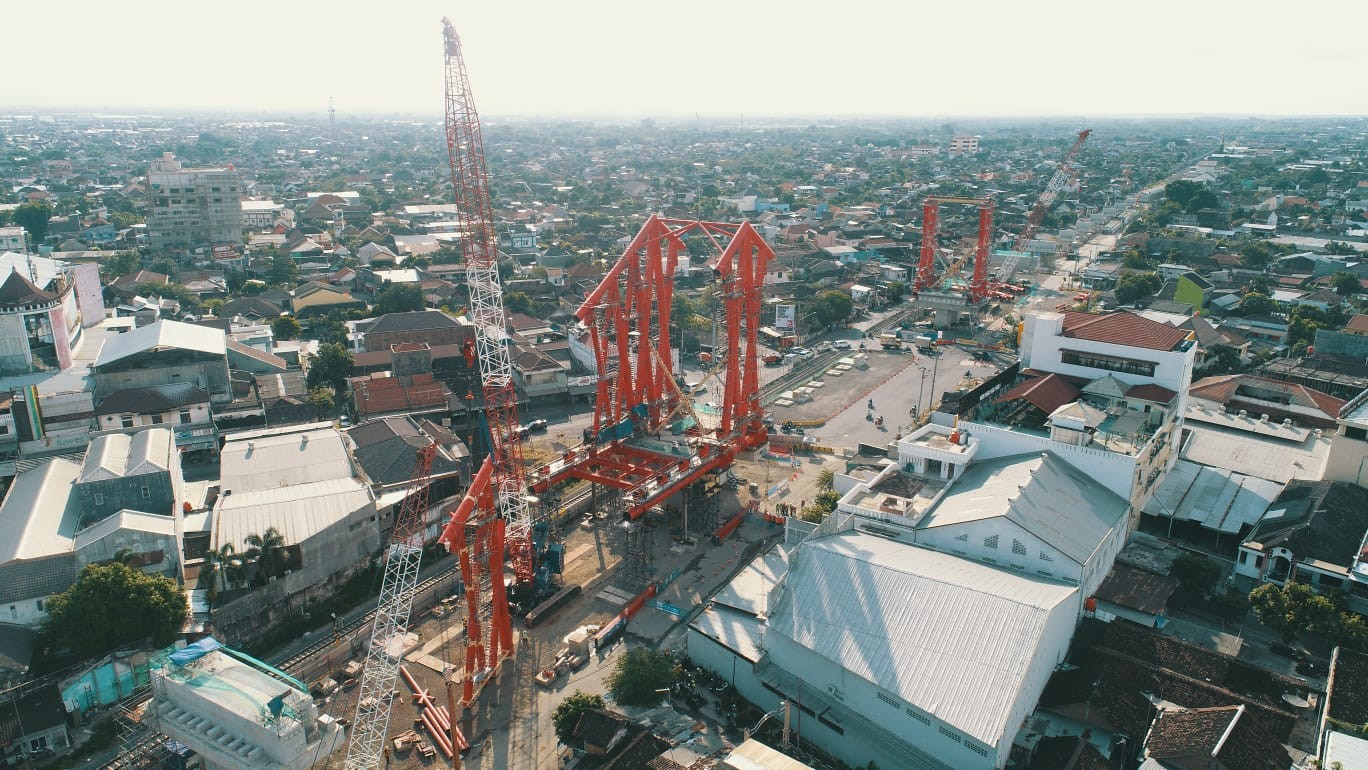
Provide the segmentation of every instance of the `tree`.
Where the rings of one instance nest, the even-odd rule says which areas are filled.
[[[245,543],[248,547],[245,553],[247,560],[256,564],[256,580],[264,584],[270,577],[278,577],[284,573],[289,557],[288,549],[283,534],[274,527],[270,527],[262,535],[252,534],[245,537]]]
[[[906,294],[907,288],[906,283],[899,281],[893,281],[888,284],[885,290],[885,293],[890,304],[895,304],[901,301]]]
[[[31,201],[20,205],[12,212],[11,219],[14,223],[21,226],[29,233],[34,246],[41,243],[45,240],[49,227],[49,221],[52,215],[52,209],[47,203],[40,201]]]
[[[421,290],[418,284],[390,284],[375,294],[375,313],[379,315],[418,311],[424,308]]]
[[[1205,597],[1210,595],[1223,571],[1217,562],[1205,556],[1191,553],[1185,553],[1173,560],[1169,575],[1179,581],[1183,588]]]
[[[1256,292],[1251,292],[1244,295],[1241,299],[1238,306],[1242,314],[1247,315],[1262,315],[1270,313],[1274,307],[1272,299],[1267,295]]]
[[[596,709],[606,709],[606,703],[601,695],[588,693],[577,690],[554,708],[552,715],[553,724],[557,738],[563,744],[568,744],[572,736],[582,714],[586,711]]]
[[[1310,586],[1297,582],[1289,581],[1280,587],[1271,583],[1265,583],[1255,588],[1249,595],[1251,607],[1260,622],[1283,637],[1286,642],[1291,643],[1304,631],[1325,631],[1338,619],[1337,609],[1331,599],[1316,593]]]
[[[1324,247],[1324,253],[1328,255],[1332,255],[1353,256],[1358,254],[1357,250],[1348,244],[1332,240]]]
[[[310,388],[325,385],[332,387],[335,393],[344,393],[346,389],[346,379],[351,373],[354,366],[353,356],[347,348],[337,343],[326,343],[321,345],[317,354],[309,356],[309,368],[305,384]]]
[[[322,385],[308,389],[308,401],[321,411],[330,412],[336,405],[334,392],[330,386]]]
[[[140,261],[137,253],[133,251],[119,251],[108,256],[103,263],[104,272],[107,278],[114,278],[135,272],[138,268]]]
[[[297,280],[299,273],[298,267],[293,258],[287,253],[277,252],[272,256],[268,273],[268,278],[271,283],[282,287],[291,285]]]
[[[834,490],[834,469],[827,468],[818,473],[817,484],[818,489],[825,491],[829,491]]]
[[[245,585],[247,578],[247,561],[243,555],[237,553],[235,546],[230,543],[224,543],[216,553],[215,561],[217,565],[217,570],[221,575],[222,581],[231,590]]]
[[[1209,367],[1208,372],[1215,374],[1231,373],[1240,366],[1240,355],[1238,350],[1230,346],[1217,344],[1207,352],[1213,362]]]
[[[509,312],[518,313],[530,313],[533,309],[533,301],[527,293],[519,291],[515,291],[504,294],[504,302],[505,306]]]
[[[1114,293],[1119,304],[1130,304],[1142,298],[1151,296],[1162,286],[1162,282],[1157,273],[1151,272],[1131,272],[1123,275],[1118,279]]]
[[[272,321],[271,325],[272,331],[275,338],[281,340],[290,340],[297,339],[301,332],[301,327],[297,320],[291,316],[282,316]]]
[[[1254,267],[1264,267],[1273,258],[1274,252],[1271,247],[1261,241],[1253,241],[1244,246],[1241,250],[1240,254],[1242,262],[1247,266]]]
[[[802,510],[799,515],[802,520],[812,523],[819,523],[828,515],[835,510],[841,496],[833,489],[829,489],[818,494],[812,503]]]
[[[1341,271],[1331,275],[1331,287],[1335,292],[1341,296],[1346,297],[1352,296],[1360,291],[1361,286],[1359,278],[1353,273],[1346,271]]]
[[[175,580],[161,575],[148,575],[121,563],[87,564],[72,587],[50,599],[47,606],[49,617],[44,627],[47,638],[56,647],[87,655],[101,654],[115,648],[150,637],[156,647],[169,644],[185,623],[188,613],[185,592]]]
[[[609,674],[606,683],[614,700],[620,704],[631,706],[647,706],[659,703],[662,699],[658,690],[668,689],[675,682],[674,661],[669,652],[653,650],[643,647],[633,647],[620,657],[613,672]]]

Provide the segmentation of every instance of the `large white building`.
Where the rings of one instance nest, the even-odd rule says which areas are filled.
[[[149,245],[154,250],[186,250],[226,243],[241,244],[243,240],[243,211],[241,203],[241,182],[239,174],[231,167],[219,168],[187,169],[167,151],[161,159],[152,162],[148,176],[150,203],[147,218]]]
[[[953,768],[986,769],[1004,766],[1021,723],[1031,713],[1052,671],[1063,660],[1076,623],[1079,588],[1059,581],[1019,573],[876,535],[856,517],[836,513],[788,555],[786,575],[763,597],[774,557],[761,558],[737,579],[758,596],[758,605],[722,598],[739,606],[716,603],[689,626],[688,649],[692,661],[718,672],[746,698],[767,709],[786,698],[796,710],[796,730],[850,765],[874,764],[911,770]]]
[[[343,746],[346,732],[337,721],[319,711],[304,684],[275,669],[221,646],[211,636],[185,648],[160,654],[151,661],[153,699],[148,716],[160,732],[194,750],[206,770],[239,770],[246,767],[276,770],[304,770]]]

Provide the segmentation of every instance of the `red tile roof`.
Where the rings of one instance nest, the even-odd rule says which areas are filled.
[[[1342,330],[1345,332],[1359,334],[1368,334],[1368,315],[1364,314],[1354,314]]]
[[[1023,399],[1048,414],[1059,407],[1077,400],[1079,396],[1079,390],[1060,375],[1051,373],[1041,377],[1026,380],[1016,385],[996,400],[1000,402]]]
[[[1161,404],[1170,404],[1178,394],[1174,391],[1155,384],[1146,383],[1133,386],[1126,391],[1125,396],[1129,398],[1139,399]]]
[[[1265,391],[1286,398],[1289,406],[1320,411],[1329,418],[1336,418],[1346,401],[1304,385],[1245,374],[1233,374],[1207,377],[1193,383],[1189,390],[1189,395],[1225,405],[1241,405],[1243,396],[1254,398],[1258,391]],[[1260,410],[1271,415],[1282,415],[1281,411],[1262,404],[1248,403],[1249,411]]]
[[[1071,312],[1065,312],[1064,335],[1066,337],[1155,350],[1171,351],[1189,337],[1189,331],[1158,322],[1130,312],[1119,311],[1101,315]]]
[[[1160,711],[1154,722],[1148,741],[1148,755],[1156,759],[1204,757],[1213,757],[1218,754],[1224,740],[1245,711],[1240,705],[1218,707]]]
[[[428,409],[445,406],[450,392],[442,383],[435,382],[431,374],[420,374],[412,376],[407,383],[396,377],[369,377],[355,378],[351,382],[358,415],[364,416],[409,410]]]

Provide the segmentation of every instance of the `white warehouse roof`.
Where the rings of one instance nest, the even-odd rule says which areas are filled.
[[[112,336],[105,343],[95,363],[97,368],[141,352],[162,348],[178,348],[222,356],[226,350],[225,334],[222,330],[209,327],[169,320],[163,320],[135,329],[126,333]]]
[[[1041,649],[1048,623],[1059,613],[1074,614],[1077,588],[859,532],[847,531],[806,540],[794,555],[782,596],[769,621],[769,633],[784,635],[853,674],[884,689],[991,746],[1016,728],[1006,723],[1036,655],[1060,656],[1065,650]]]

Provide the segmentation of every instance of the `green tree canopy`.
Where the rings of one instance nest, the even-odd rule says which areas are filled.
[[[301,328],[299,323],[293,316],[282,316],[272,321],[271,326],[274,337],[279,340],[293,340],[298,338],[301,332]]]
[[[264,584],[269,578],[283,575],[289,558],[287,544],[282,533],[273,526],[261,534],[249,534],[245,539],[246,549],[244,553],[248,561],[255,564],[257,581]]]
[[[292,286],[298,278],[299,272],[298,267],[293,258],[288,253],[278,252],[271,257],[268,279],[272,284],[283,287]]]
[[[1156,272],[1131,272],[1123,275],[1118,279],[1114,292],[1117,302],[1121,304],[1130,304],[1142,298],[1152,296],[1162,285],[1162,281]]]
[[[1242,297],[1238,306],[1241,312],[1245,315],[1261,315],[1269,313],[1273,310],[1274,304],[1272,300],[1268,295],[1256,292],[1251,292],[1246,294]]]
[[[1175,559],[1170,569],[1170,576],[1177,579],[1186,590],[1208,597],[1215,587],[1223,572],[1219,563],[1203,555],[1191,553],[1185,553]]]
[[[326,385],[332,387],[335,393],[340,394],[345,393],[347,377],[351,374],[354,364],[353,356],[347,348],[337,343],[326,343],[320,345],[318,353],[309,357],[309,368],[305,384],[310,388]]]
[[[1361,286],[1359,277],[1349,271],[1340,271],[1331,276],[1331,287],[1335,292],[1341,296],[1347,297],[1352,296],[1360,291]]]
[[[1252,241],[1244,246],[1240,251],[1241,261],[1246,265],[1252,267],[1264,267],[1275,255],[1274,250],[1267,244],[1262,241]]]
[[[552,713],[553,724],[557,738],[562,744],[568,744],[572,736],[582,714],[586,711],[594,709],[606,709],[606,703],[601,695],[588,693],[577,690],[556,706]]]
[[[647,706],[660,703],[663,695],[656,690],[668,689],[675,681],[674,662],[669,652],[640,647],[632,647],[619,657],[614,671],[609,674],[606,683],[615,701],[627,706]]]
[[[138,269],[140,262],[138,254],[133,251],[119,251],[108,255],[103,261],[102,268],[106,278],[110,279],[132,273]]]
[[[35,247],[44,241],[48,232],[52,209],[47,203],[40,201],[30,201],[20,205],[12,212],[11,219],[14,223],[23,227],[29,234]]]
[[[418,311],[423,309],[423,303],[421,289],[418,284],[391,284],[375,294],[375,313],[381,315],[392,313],[398,313]]]
[[[162,575],[148,575],[118,562],[103,564],[89,564],[82,571],[75,584],[64,592],[51,598],[48,603],[49,618],[44,628],[49,641],[58,648],[88,655],[100,654],[150,636],[155,647],[169,644],[185,623],[188,613],[185,593],[176,581]]]
[[[1334,603],[1328,597],[1318,594],[1308,585],[1288,580],[1282,587],[1268,582],[1255,588],[1249,595],[1251,608],[1261,623],[1282,636],[1286,642],[1291,643],[1302,633],[1308,631],[1324,631],[1338,620],[1338,613]]]

